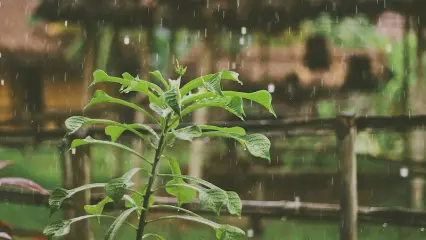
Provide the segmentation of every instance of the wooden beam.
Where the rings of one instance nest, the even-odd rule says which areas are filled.
[[[340,217],[340,206],[337,204],[327,204],[307,202],[289,201],[266,201],[242,200],[243,209],[242,216],[248,216],[257,215],[263,218],[275,219],[279,219],[283,218],[295,220],[339,221]],[[390,225],[394,225],[410,227],[424,227],[426,224],[426,211],[419,211],[401,208],[375,207],[364,207],[360,206],[358,209],[359,221],[366,223],[372,223],[381,225],[385,222]],[[13,191],[0,190],[0,201],[8,201],[9,203],[16,204],[39,206],[47,206],[49,196],[33,193],[11,192]],[[201,209],[199,201],[194,201],[193,203],[187,204],[184,207],[197,213],[204,214],[214,214],[209,211]],[[170,204],[174,205],[178,203],[175,198],[158,196],[156,198],[156,204]],[[104,194],[92,194],[91,203],[96,203],[104,198]],[[117,210],[117,206],[106,205],[105,211],[113,210]],[[151,209],[152,212],[170,212],[170,210],[160,209]],[[221,216],[228,216],[226,209],[222,209]],[[64,202],[64,208],[70,207],[69,202]],[[119,204],[118,209],[124,209],[124,204]]]
[[[355,118],[354,114],[341,114],[338,118],[339,122],[336,126],[337,128],[336,133],[338,140],[339,162],[339,166],[341,186],[340,192],[341,196],[340,203],[341,214],[340,231],[340,240],[357,240],[357,220],[358,204],[357,181],[356,177],[357,175],[357,171],[355,147],[356,130],[355,123]]]

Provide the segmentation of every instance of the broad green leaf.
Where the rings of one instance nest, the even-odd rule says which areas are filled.
[[[163,94],[163,91],[156,85],[143,80],[140,80],[136,81],[131,81],[130,85],[129,85],[125,88],[121,90],[121,93],[124,93],[137,92],[146,94],[152,101],[157,102],[159,101],[158,97],[153,93],[149,90],[152,88],[159,94]]]
[[[206,131],[218,131],[228,133],[243,135],[247,134],[246,133],[245,129],[244,129],[240,127],[220,127],[208,125],[198,125],[198,126],[203,132]]]
[[[139,153],[128,147],[124,145],[118,143],[107,141],[93,139],[93,138],[89,136],[84,139],[75,139],[71,144],[71,148],[75,148],[79,146],[91,144],[95,144],[112,146],[120,148],[134,154],[150,164],[152,164],[152,163]]]
[[[69,132],[69,134],[71,134],[77,131],[82,127],[86,125],[93,124],[102,124],[110,126],[115,126],[123,128],[132,132],[142,138],[148,141],[149,141],[144,135],[137,131],[137,129],[141,129],[146,131],[158,138],[158,136],[155,132],[150,126],[143,124],[136,123],[134,124],[122,124],[111,120],[103,119],[93,119],[85,117],[79,116],[72,116],[65,121],[65,124]],[[111,134],[115,135],[114,134],[116,131],[111,131]],[[116,139],[120,136],[117,134],[115,137]],[[116,128],[115,130],[120,130]],[[106,133],[108,134],[106,129]],[[116,132],[119,133],[118,131]]]
[[[113,179],[106,184],[104,189],[107,196],[111,198],[116,204],[122,199],[128,188],[132,186],[134,184],[131,180],[131,178],[141,169],[139,168],[134,168],[129,171],[119,178]]]
[[[245,113],[244,112],[243,106],[243,102],[241,97],[234,97],[226,96],[224,97],[216,97],[205,99],[203,99],[185,108],[182,112],[181,116],[184,116],[200,108],[209,107],[218,107],[223,108],[240,118],[242,120],[244,120]]]
[[[192,141],[193,137],[194,138],[200,137],[202,133],[200,128],[199,127],[194,125],[195,126],[190,126],[175,130],[172,131],[174,135],[178,138],[182,140]]]
[[[272,114],[276,117],[276,114],[273,108],[272,103],[272,98],[271,94],[267,91],[265,90],[261,90],[256,92],[248,93],[231,91],[227,91],[223,93],[227,96],[237,96],[246,99],[251,100],[263,106]]]
[[[127,79],[124,79],[116,77],[109,76],[107,73],[102,70],[99,69],[94,71],[93,76],[94,79],[92,83],[91,82],[91,86],[101,82],[108,82],[117,83],[122,85],[126,87],[131,84],[130,83],[131,81]]]
[[[98,187],[103,187],[107,184],[103,183],[93,183],[95,184],[90,184],[84,185],[74,189],[69,190],[62,188],[57,188],[53,190],[50,196],[48,201],[50,209],[50,215],[51,215],[61,208],[60,207],[63,203],[63,201],[69,198],[75,194],[76,193],[85,190]]]
[[[43,231],[43,234],[49,237],[58,237],[67,235],[70,231],[71,225],[73,222],[72,220],[65,220],[61,221],[56,221],[51,223],[47,226],[45,228]]]
[[[111,141],[113,142],[117,142],[116,141],[126,129],[126,128],[120,126],[116,126],[110,125],[105,128],[105,134],[111,137]]]
[[[265,136],[261,134],[252,134],[243,136],[239,137],[242,138],[248,150],[253,156],[262,158],[266,159],[270,161],[270,148],[271,144],[269,139]]]
[[[221,96],[223,96],[222,90],[221,87],[222,72],[218,72],[218,73],[212,75],[211,77],[207,78],[203,78],[203,82],[204,86],[208,91],[213,92]]]
[[[173,110],[168,106],[163,104],[159,104],[152,102],[149,105],[150,109],[151,109],[159,115],[164,118],[166,118]]]
[[[180,103],[181,97],[179,89],[180,83],[180,79],[176,80],[170,80],[171,89],[164,93],[163,97],[166,104],[179,116],[180,116],[181,110],[181,105]]]
[[[194,189],[182,186],[177,186],[175,185],[187,184],[182,180],[184,179],[180,178],[175,177],[167,183],[165,188],[167,193],[171,195],[176,197],[178,201],[178,205],[181,206],[182,204],[192,202],[193,200],[196,196],[196,192]],[[177,175],[181,175],[181,171],[178,163],[175,159],[171,158],[169,158],[169,166],[172,172],[172,174]]]
[[[199,195],[200,203],[202,209],[209,210],[215,212],[218,216],[220,213],[220,211],[222,207],[227,201],[227,196],[226,192],[220,189],[208,189],[204,191],[199,191]]]
[[[94,215],[98,215],[102,214],[104,207],[107,203],[113,202],[113,200],[109,197],[105,197],[104,199],[99,202],[95,205],[85,205],[84,208],[87,214]],[[98,221],[100,224],[100,216],[98,216]]]
[[[151,233],[146,233],[148,234],[143,234],[145,235],[141,238],[144,239],[148,239],[150,237],[154,238],[158,240],[165,240],[165,238],[160,235]]]
[[[133,193],[130,197],[136,204],[137,207],[142,207],[143,205],[143,196],[141,196],[146,194],[147,185],[145,183],[143,186],[142,184],[140,191],[139,189],[138,193]],[[155,196],[153,195],[151,195],[149,199],[148,208],[155,202]],[[127,208],[135,207],[133,203],[130,202],[132,201],[126,200],[125,205],[126,209]]]
[[[216,228],[216,238],[220,240],[234,240],[239,238],[245,236],[245,232],[242,230],[236,227],[228,225],[222,225],[218,228]]]
[[[164,86],[167,89],[171,88],[170,87],[168,83],[163,77],[160,71],[156,70],[158,71],[150,72],[150,74],[151,74],[157,78],[157,79],[161,81],[161,82]]]
[[[124,179],[118,178],[116,179],[110,180],[105,187],[105,191],[106,195],[112,199],[116,204],[122,199],[127,190],[127,188],[131,186],[133,184],[127,183],[123,180]]]
[[[96,90],[94,96],[90,101],[84,108],[85,109],[93,105],[101,103],[114,103],[129,107],[142,113],[152,120],[157,123],[157,120],[151,115],[148,112],[141,108],[137,105],[133,103],[130,103],[126,101],[116,98],[114,98],[105,93],[104,91],[100,90]]]
[[[203,79],[209,79],[215,74],[209,74],[207,75],[201,76],[197,78],[190,81],[181,88],[181,95],[184,96],[192,90],[203,86],[204,84]],[[235,72],[229,71],[225,69],[222,69],[220,73],[221,73],[221,79],[237,81],[239,84],[243,84],[242,83],[238,78],[239,74]]]
[[[241,215],[242,207],[242,203],[240,198],[238,194],[236,192],[230,191],[228,191],[226,192],[228,200],[227,203],[228,212],[232,215],[242,216]]]
[[[231,133],[216,131],[211,131],[209,132],[203,132],[203,136],[215,136],[220,137],[233,138],[242,144],[245,149],[248,149],[251,155],[261,158],[266,159],[270,162],[270,148],[271,144],[269,139],[265,136],[261,134],[240,135]]]
[[[120,215],[117,218],[112,224],[109,229],[108,229],[104,239],[106,240],[110,240],[114,239],[114,238],[121,226],[126,220],[130,214],[134,211],[138,209],[138,207],[134,207],[125,211]]]

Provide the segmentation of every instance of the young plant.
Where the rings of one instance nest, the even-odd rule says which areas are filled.
[[[62,236],[69,233],[71,224],[81,220],[94,217],[99,218],[105,217],[112,218],[114,217],[102,214],[105,204],[112,202],[116,204],[124,200],[127,209],[117,217],[105,235],[106,240],[113,239],[123,222],[136,229],[136,240],[148,238],[159,239],[164,239],[161,235],[154,233],[145,233],[145,227],[154,222],[169,219],[177,219],[190,221],[209,226],[215,230],[217,239],[230,240],[245,235],[244,231],[234,226],[218,224],[181,207],[184,203],[190,203],[198,196],[202,209],[212,211],[218,215],[224,205],[231,215],[241,216],[242,204],[237,192],[226,191],[204,180],[192,176],[182,175],[178,161],[166,155],[166,151],[175,140],[191,141],[195,138],[204,137],[221,137],[235,139],[254,156],[270,161],[270,141],[262,134],[247,134],[242,127],[222,127],[207,125],[196,125],[180,127],[181,119],[190,114],[195,110],[206,107],[216,107],[223,108],[243,120],[245,115],[243,107],[243,99],[250,100],[262,105],[275,115],[271,102],[271,94],[265,90],[249,93],[230,91],[222,91],[221,80],[229,80],[241,83],[238,78],[238,74],[224,69],[220,72],[199,77],[181,87],[181,78],[187,69],[177,63],[176,70],[178,79],[166,81],[158,70],[151,73],[161,82],[162,86],[136,78],[127,73],[122,74],[122,78],[110,76],[100,70],[95,71],[92,85],[102,82],[116,83],[121,85],[120,93],[138,92],[147,95],[149,99],[149,109],[144,109],[137,105],[111,96],[98,89],[86,107],[101,103],[113,103],[126,106],[140,112],[155,123],[155,127],[140,123],[126,124],[104,119],[93,119],[81,116],[73,116],[66,120],[65,124],[71,135],[84,126],[95,124],[105,124],[105,134],[111,137],[111,141],[97,140],[89,136],[84,139],[76,139],[71,144],[71,149],[84,145],[97,144],[120,148],[137,156],[147,163],[151,169],[132,169],[121,177],[112,180],[107,183],[98,183],[86,185],[70,190],[58,188],[52,192],[49,202],[52,213],[58,210],[64,201],[78,192],[92,188],[104,188],[106,197],[95,205],[86,205],[85,209],[88,215],[68,220],[53,222],[45,228],[44,233],[49,236]],[[128,147],[115,142],[125,131],[129,131],[146,142],[156,150],[152,160]],[[167,193],[177,198],[178,205],[155,205],[155,190],[152,185],[157,177],[166,177],[172,179],[163,186]],[[181,214],[148,219],[148,215],[151,208],[162,208],[176,210]],[[132,175],[141,170],[147,173],[148,181],[139,189],[132,189]],[[170,167],[171,173],[157,173],[157,167],[160,161],[167,161]],[[126,221],[129,215],[135,213],[139,219],[137,227]]]

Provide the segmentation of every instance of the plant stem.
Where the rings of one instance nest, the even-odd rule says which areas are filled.
[[[148,214],[149,209],[148,205],[150,196],[155,192],[152,190],[152,186],[154,182],[156,176],[156,172],[157,166],[160,160],[161,154],[165,140],[168,130],[168,126],[167,128],[169,118],[167,118],[164,129],[161,134],[158,146],[155,153],[154,160],[151,171],[151,175],[148,181],[147,188],[146,192],[143,198],[143,204],[139,221],[137,232],[136,240],[142,240],[143,235],[145,226],[146,224],[146,218]]]

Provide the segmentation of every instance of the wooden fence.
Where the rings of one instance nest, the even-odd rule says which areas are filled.
[[[333,220],[340,220],[340,239],[351,240],[357,239],[357,224],[359,220],[369,222],[395,224],[408,226],[423,227],[426,223],[426,212],[399,208],[361,207],[357,204],[357,164],[355,150],[355,138],[357,131],[362,131],[368,129],[394,131],[402,132],[415,128],[423,128],[426,124],[426,116],[362,117],[356,117],[350,113],[342,113],[335,118],[306,120],[279,120],[249,121],[241,123],[211,123],[220,126],[240,126],[251,132],[279,132],[290,136],[336,134],[339,154],[339,173],[341,178],[340,205],[284,201],[243,201],[243,214],[248,215],[255,220],[261,217],[282,217],[300,219]],[[37,205],[46,205],[48,197],[35,194],[26,194],[10,192],[1,192],[0,200],[15,203]],[[59,138],[65,136],[65,130],[43,131],[34,132],[30,129],[19,131],[0,131],[0,136],[9,137],[34,137],[41,140]],[[103,129],[95,128],[87,130],[86,134],[103,134]],[[157,202],[162,203],[176,203],[170,198],[158,197]],[[198,202],[187,206],[195,212],[203,212],[199,207]],[[92,202],[99,200],[100,196],[92,195]]]

